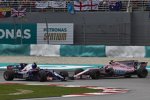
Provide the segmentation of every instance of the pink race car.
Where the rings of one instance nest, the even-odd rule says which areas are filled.
[[[109,62],[109,64],[104,66],[100,68],[89,68],[85,70],[84,70],[80,68],[81,69],[76,69],[74,73],[73,79],[80,78],[82,78],[84,76],[88,76],[92,79],[98,79],[104,77],[108,77],[123,76],[128,78],[132,76],[132,75],[136,75],[140,78],[146,78],[148,74],[148,70],[146,69],[147,63],[148,62],[140,62],[136,60],[132,60],[118,61],[113,61],[113,60]]]

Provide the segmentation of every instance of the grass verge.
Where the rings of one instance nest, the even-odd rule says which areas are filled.
[[[88,93],[95,92],[99,92],[103,90],[98,90],[85,88],[75,87],[59,87],[55,86],[39,85],[31,85],[15,84],[0,84],[0,100],[15,100],[20,99],[35,98],[52,97],[58,97],[64,95],[73,94]]]

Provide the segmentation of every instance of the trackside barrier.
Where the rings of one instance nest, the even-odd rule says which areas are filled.
[[[50,45],[46,44],[42,45],[41,44],[35,45],[16,45],[4,44],[0,44],[0,56],[53,56],[70,57],[143,57],[141,58],[148,57],[146,58],[150,57],[150,46],[113,46],[95,45]]]

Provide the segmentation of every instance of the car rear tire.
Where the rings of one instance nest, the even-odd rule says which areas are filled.
[[[64,77],[68,77],[69,75],[67,71],[60,71],[60,75]]]
[[[60,74],[63,78],[64,76],[64,80],[66,80],[66,77],[69,77],[69,75],[67,71],[60,71],[59,75]]]
[[[43,82],[47,81],[47,75],[45,71],[44,70],[40,70],[42,71],[39,71],[39,81],[42,82]]]
[[[12,81],[14,78],[14,72],[10,70],[9,71],[5,71],[3,75],[4,79],[7,81]]]
[[[146,78],[148,74],[148,73],[147,69],[143,69],[141,68],[137,70],[137,76],[140,78]]]

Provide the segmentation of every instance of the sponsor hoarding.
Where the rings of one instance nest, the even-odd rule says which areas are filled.
[[[22,24],[6,23],[0,23],[0,44],[73,44],[73,23],[44,23],[30,24],[26,23]]]
[[[73,44],[73,23],[47,23],[49,24],[43,23],[38,23],[37,26],[37,44]]]
[[[37,39],[36,32],[37,34],[36,30],[37,32],[36,24],[17,24],[7,23],[3,24],[5,23],[0,23],[0,43],[3,44],[36,44],[36,37]]]

